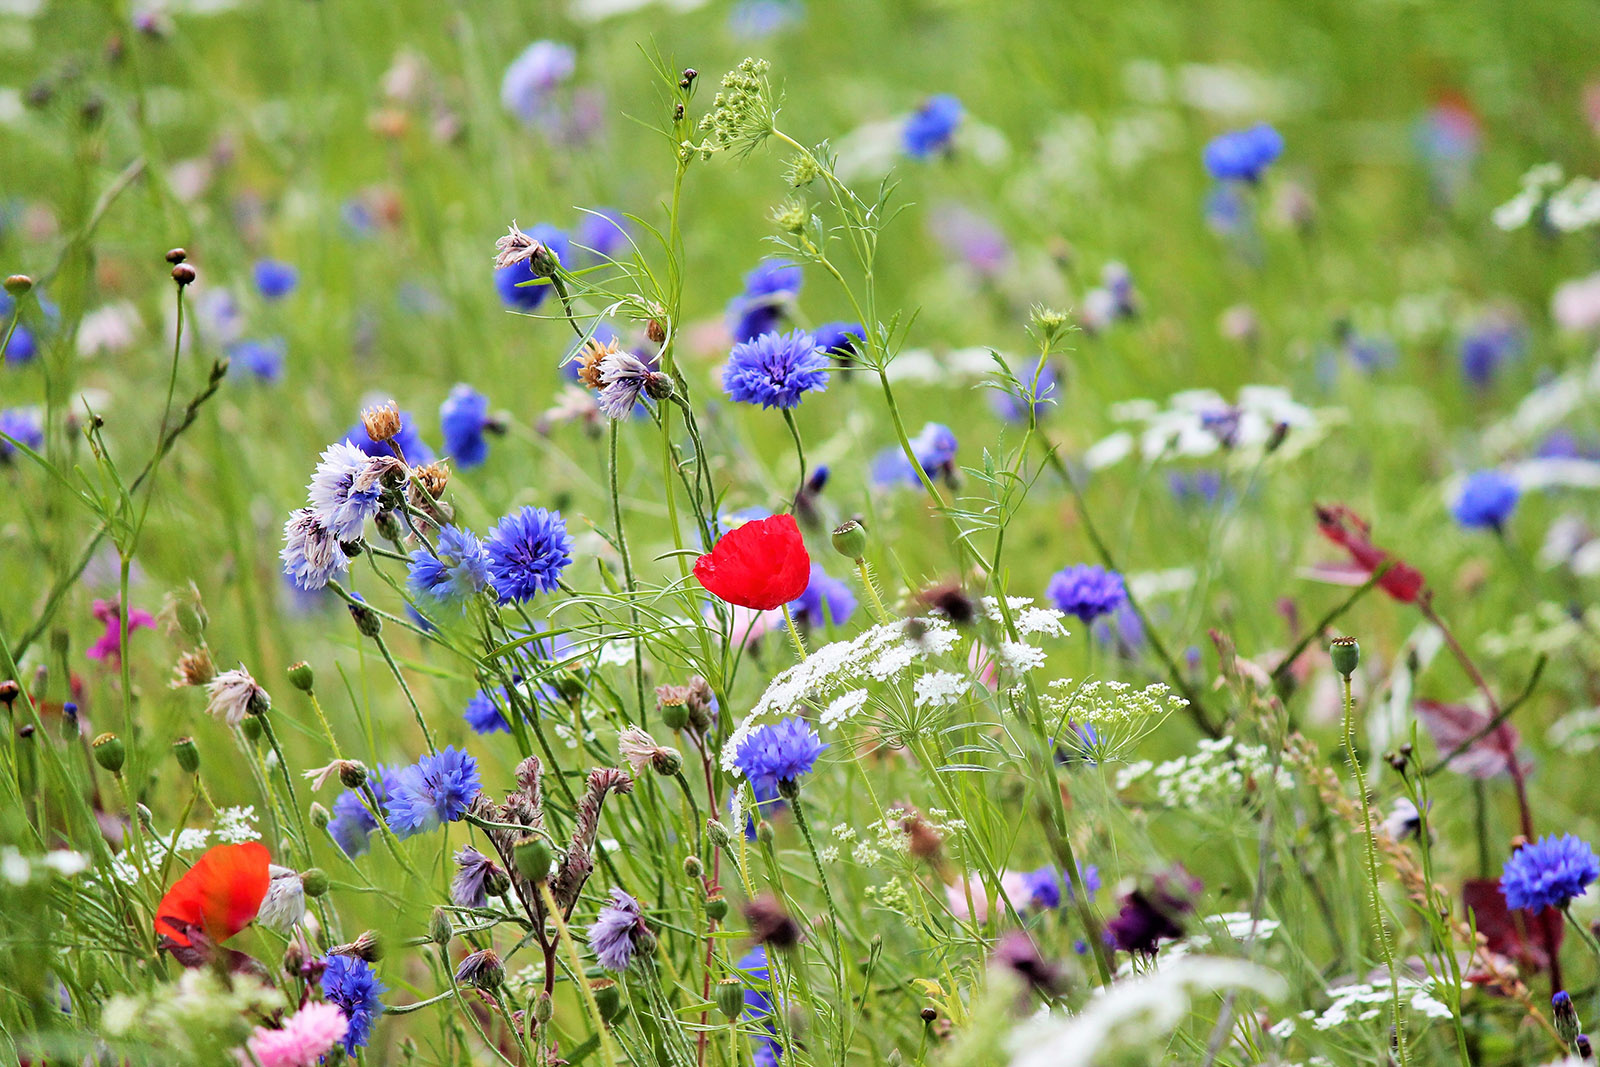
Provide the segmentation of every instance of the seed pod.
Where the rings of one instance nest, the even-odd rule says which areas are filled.
[[[624,1007],[620,989],[613,980],[603,978],[591,982],[591,988],[602,1019],[608,1023],[612,1022],[621,1014]]]
[[[705,908],[707,916],[711,921],[719,922],[728,915],[729,906],[725,898],[720,890],[714,890],[707,898],[705,902]]]
[[[173,754],[181,769],[187,773],[192,774],[197,773],[200,765],[200,757],[194,741],[191,737],[181,737],[173,743]]]
[[[551,848],[543,838],[527,835],[513,845],[513,859],[519,874],[526,879],[538,884],[548,879],[553,859]]]
[[[1350,677],[1358,667],[1360,659],[1360,649],[1357,640],[1352,637],[1340,637],[1334,639],[1329,645],[1329,653],[1336,671],[1346,678]]]
[[[126,751],[122,741],[116,734],[104,733],[94,739],[91,746],[96,762],[104,769],[115,775],[119,775],[125,763]]]
[[[715,998],[719,1009],[727,1020],[731,1021],[738,1018],[744,1007],[744,990],[742,982],[737,977],[728,977],[720,980],[715,991]]]
[[[330,880],[327,874],[320,868],[312,867],[301,873],[300,878],[305,896],[312,898],[318,898],[326,894],[330,885]]]
[[[850,560],[858,562],[864,559],[868,539],[865,527],[858,520],[851,519],[837,527],[832,534],[832,544],[836,551]]]
[[[314,683],[314,675],[311,667],[303,661],[291,665],[288,669],[288,674],[292,685],[297,689],[306,693],[312,692]]]

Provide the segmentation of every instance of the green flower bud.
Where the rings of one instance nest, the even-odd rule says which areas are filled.
[[[508,874],[497,865],[489,863],[484,876],[484,885],[487,896],[496,897],[506,893],[510,887],[510,879]]]
[[[756,830],[756,834],[758,842],[766,846],[772,845],[775,839],[775,829],[769,821],[762,819],[757,823]]]
[[[683,764],[682,756],[676,750],[661,748],[653,756],[651,760],[651,767],[658,774],[669,777],[675,775],[681,771]]]
[[[852,519],[838,526],[832,533],[832,544],[836,551],[847,558],[857,562],[864,559],[868,541],[866,529],[859,521]]]
[[[685,856],[683,863],[683,869],[686,876],[692,879],[698,879],[704,876],[704,867],[698,856],[694,855]]]
[[[330,880],[327,873],[320,868],[312,867],[301,873],[300,878],[305,896],[312,898],[318,898],[326,894],[330,885]]]
[[[94,739],[91,746],[96,762],[104,769],[115,775],[120,774],[125,762],[125,747],[122,741],[116,734],[104,733]]]
[[[624,1005],[620,989],[613,980],[602,978],[592,982],[591,987],[601,1016],[608,1024],[613,1022],[621,1015]]]
[[[241,732],[247,740],[253,743],[259,741],[263,734],[261,720],[253,714],[241,722],[239,727]]]
[[[358,761],[350,760],[343,760],[340,765],[338,774],[341,782],[347,789],[355,790],[361,788],[368,779],[369,775],[366,767]]]
[[[805,202],[796,198],[790,198],[770,210],[771,219],[778,229],[791,234],[798,233],[805,228],[810,218],[810,212]]]
[[[309,809],[309,815],[312,823],[319,829],[325,829],[331,821],[331,815],[328,809],[319,802],[313,802]]]
[[[660,713],[663,724],[673,731],[681,731],[689,722],[689,709],[683,704],[668,704],[661,707]]]
[[[193,774],[197,773],[200,766],[200,757],[194,740],[190,737],[183,737],[176,740],[173,745],[173,754],[181,769],[187,773]]]
[[[297,689],[306,693],[311,693],[313,689],[314,675],[311,667],[303,661],[291,665],[288,669],[288,674],[292,685]]]
[[[454,933],[453,923],[448,912],[441,907],[436,907],[432,912],[429,928],[429,938],[435,944],[441,946],[447,945],[452,938]]]
[[[513,859],[519,874],[524,878],[535,883],[541,883],[548,879],[554,857],[549,845],[543,838],[527,835],[513,845]]]
[[[729,905],[720,890],[714,890],[707,898],[705,902],[705,909],[708,919],[714,922],[721,922],[729,912]]]
[[[554,1011],[553,1000],[548,992],[541,990],[535,1000],[532,1011],[533,1016],[536,1022],[541,1025],[548,1024],[553,1017]]]
[[[405,534],[401,523],[393,510],[384,509],[376,514],[374,522],[376,529],[381,536],[390,541],[399,541]]]
[[[720,821],[707,817],[706,824],[706,833],[714,846],[725,851],[730,850],[732,846],[732,839],[727,829]]]
[[[373,609],[359,602],[349,602],[347,606],[359,632],[365,637],[377,637],[381,632],[383,620]]]
[[[1582,1029],[1580,1019],[1570,996],[1565,990],[1555,992],[1552,998],[1552,1012],[1554,1025],[1562,1041],[1570,1045],[1575,1041]]]
[[[741,981],[736,976],[720,979],[715,991],[716,1004],[725,1018],[731,1022],[739,1017],[744,1007],[744,989]]]
[[[1360,649],[1357,640],[1352,637],[1340,637],[1334,639],[1329,645],[1329,653],[1336,671],[1348,679],[1358,667],[1360,659]]]

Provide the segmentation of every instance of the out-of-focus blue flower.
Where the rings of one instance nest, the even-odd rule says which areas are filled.
[[[1206,198],[1204,214],[1207,225],[1216,233],[1223,236],[1235,236],[1248,232],[1252,226],[1251,207],[1233,184],[1225,183],[1214,186]]]
[[[542,592],[553,592],[558,586],[561,573],[571,562],[572,541],[560,513],[541,508],[526,506],[504,517],[490,530],[486,544],[491,581],[500,602],[525,601]]]
[[[756,945],[734,964],[744,986],[742,1018],[759,1026],[767,1032],[757,1035],[756,1067],[772,1067],[782,1055],[782,1047],[776,1042],[775,1009],[766,945]]]
[[[25,325],[19,322],[11,333],[10,340],[5,349],[5,362],[9,365],[22,365],[30,362],[37,356],[38,347],[32,331]],[[4,339],[4,330],[10,325],[7,320],[8,312],[0,312],[0,340]]]
[[[489,447],[484,433],[490,423],[487,397],[466,384],[457,384],[440,406],[440,420],[445,452],[463,469],[483,464],[487,457]]]
[[[1034,871],[1026,873],[1021,877],[1029,897],[1022,906],[1053,910],[1060,907],[1064,899],[1070,899],[1072,889],[1063,876],[1062,869],[1051,864]],[[1079,868],[1086,892],[1092,895],[1100,889],[1101,882],[1097,866],[1091,865]]]
[[[602,208],[591,212],[585,212],[576,227],[571,241],[584,257],[591,261],[613,259],[629,248],[629,223],[623,214],[613,209]]]
[[[722,374],[722,383],[729,397],[736,402],[758,404],[764,408],[791,409],[799,405],[806,392],[827,390],[829,361],[811,335],[801,329],[786,333],[767,333],[734,346]]]
[[[636,939],[649,932],[643,920],[641,907],[638,901],[619,887],[613,887],[609,902],[601,907],[595,922],[588,930],[588,942],[601,966],[613,972],[627,971],[636,951]]]
[[[35,408],[8,408],[0,411],[0,433],[37,452],[43,446],[44,440],[43,426],[39,411]],[[10,460],[18,450],[11,440],[0,438],[0,459]]]
[[[1221,471],[1207,468],[1191,471],[1176,471],[1168,474],[1168,486],[1176,502],[1185,506],[1210,505],[1217,503],[1222,496],[1225,486]]]
[[[959,443],[952,430],[943,424],[928,422],[910,442],[911,448],[924,472],[931,478],[952,476]],[[920,486],[922,481],[900,447],[892,446],[879,452],[874,458],[872,465],[872,481],[881,488],[902,485]]]
[[[1052,576],[1047,586],[1046,597],[1062,612],[1075,616],[1085,623],[1112,612],[1126,601],[1126,589],[1121,575],[1098,566],[1082,564],[1062,569]]]
[[[349,1024],[343,1042],[346,1054],[352,1056],[369,1042],[374,1024],[384,1010],[380,997],[387,989],[366,960],[353,956],[331,955],[326,958],[321,984],[325,999],[342,1009]]]
[[[483,735],[499,732],[510,732],[510,724],[501,708],[501,704],[508,704],[509,698],[504,687],[496,687],[493,694],[482,689],[477,691],[466,706],[463,717],[476,734]]]
[[[1538,445],[1534,453],[1535,457],[1541,459],[1578,459],[1595,460],[1600,459],[1600,448],[1591,440],[1581,440],[1571,431],[1564,428],[1557,428],[1549,433]]]
[[[859,346],[864,345],[865,335],[863,327],[858,323],[841,321],[823,324],[816,329],[813,335],[818,348],[832,356],[837,362],[847,365],[859,354]]]
[[[415,595],[430,597],[442,603],[464,605],[471,598],[488,587],[490,560],[477,536],[465,528],[448,525],[439,532],[434,553],[420,547],[412,553],[409,571],[409,587]]]
[[[503,108],[526,125],[532,125],[548,118],[553,92],[571,77],[575,70],[576,54],[572,46],[549,40],[538,40],[529,45],[509,65],[503,76],[500,97]]]
[[[812,770],[819,755],[828,746],[821,742],[815,730],[800,716],[788,716],[774,723],[764,724],[755,728],[738,743],[734,756],[734,763],[757,791],[768,790],[775,794],[780,782],[796,781]]]
[[[902,129],[902,146],[906,154],[920,160],[949,149],[964,115],[963,105],[957,97],[949,94],[938,94],[930,97],[908,117]]]
[[[779,257],[772,257],[763,260],[745,276],[744,290],[730,302],[727,311],[728,326],[735,342],[744,342],[776,330],[797,298],[803,282],[801,267],[790,260]]]
[[[1508,908],[1537,912],[1547,908],[1565,908],[1573,899],[1585,894],[1588,886],[1600,878],[1600,860],[1587,842],[1571,834],[1548,835],[1518,849],[1505,863],[1501,880],[1501,888]]]
[[[336,798],[332,807],[332,817],[327,827],[329,835],[346,855],[356,857],[367,852],[370,844],[370,834],[378,828],[378,822],[367,806],[361,793],[347,789]],[[381,763],[368,774],[367,787],[371,789],[381,809],[388,797],[395,769]]]
[[[370,237],[376,228],[376,221],[372,209],[364,199],[356,197],[345,201],[340,207],[340,220],[347,234],[352,238],[363,239]]]
[[[435,457],[431,448],[423,441],[414,418],[408,411],[399,412],[401,424],[398,434],[392,439],[392,443],[399,448],[408,464],[420,465],[432,462]],[[362,423],[358,422],[341,439],[371,456],[388,456],[393,454],[389,443],[373,441]]]
[[[295,289],[298,281],[298,272],[292,265],[278,260],[264,259],[257,261],[253,267],[253,278],[258,291],[266,300],[274,301],[287,296]]]
[[[256,381],[271,385],[281,379],[286,357],[286,344],[281,336],[264,340],[240,340],[226,346],[225,351],[232,365],[242,368]]]
[[[549,284],[528,284],[542,276],[535,273],[531,257],[502,268],[495,268],[494,275],[495,287],[504,304],[519,311],[534,312],[550,295],[553,287]],[[548,224],[539,224],[525,231],[528,235],[541,243],[562,263],[566,263],[571,255],[570,241],[565,233]]]
[[[997,415],[1009,422],[1024,423],[1028,421],[1031,406],[1034,418],[1042,418],[1047,414],[1054,402],[1059,402],[1057,391],[1059,380],[1053,363],[1044,357],[1036,362],[1022,365],[1017,375],[1018,379],[1035,400],[1031,405],[1023,398],[1002,389],[990,389],[990,402]]]
[[[1520,499],[1520,489],[1513,478],[1497,470],[1488,469],[1475,472],[1467,478],[1451,509],[1456,521],[1466,528],[1490,528],[1498,530],[1511,515]]]
[[[828,625],[843,626],[857,607],[857,599],[847,584],[831,576],[818,564],[812,562],[808,586],[800,597],[790,603],[790,612],[797,622],[819,629]]]
[[[1453,201],[1470,176],[1472,166],[1479,154],[1481,146],[1481,127],[1469,105],[1463,100],[1446,100],[1432,107],[1418,119],[1413,133],[1416,149],[1429,175],[1431,185],[1436,195],[1446,202]]]
[[[1227,132],[1216,137],[1207,144],[1203,152],[1203,163],[1212,177],[1220,181],[1258,181],[1268,166],[1281,156],[1284,149],[1283,137],[1271,125],[1263,123],[1246,129]]]
[[[1100,643],[1114,648],[1119,655],[1130,658],[1138,654],[1144,646],[1145,634],[1143,622],[1125,599],[1114,611],[1095,620],[1091,629],[1092,636]]]
[[[1501,320],[1485,322],[1462,338],[1459,349],[1459,357],[1462,374],[1474,387],[1485,388],[1491,385],[1504,365],[1520,357],[1525,349],[1526,340],[1525,331],[1516,323]]]
[[[951,257],[960,261],[982,278],[991,279],[1001,274],[1012,262],[1012,249],[1003,231],[990,219],[959,203],[946,201],[933,206],[927,214],[925,228],[930,237]]]
[[[481,789],[476,759],[462,751],[448,745],[436,754],[425,755],[415,764],[395,771],[385,806],[386,822],[398,837],[406,837],[435,828],[443,823],[459,820]]]
[[[728,22],[729,33],[740,40],[751,41],[767,38],[800,22],[805,14],[804,5],[797,0],[740,0],[730,12]]]

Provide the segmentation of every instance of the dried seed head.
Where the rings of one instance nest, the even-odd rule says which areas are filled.
[[[362,424],[369,437],[375,442],[381,443],[390,441],[400,433],[402,427],[400,414],[393,400],[364,410],[361,415]]]
[[[202,687],[214,680],[218,673],[209,649],[203,646],[194,650],[181,653],[176,662],[170,687],[175,689],[187,687]]]
[[[439,500],[448,484],[450,475],[449,468],[443,462],[434,462],[415,468],[413,472],[421,486],[434,501]]]

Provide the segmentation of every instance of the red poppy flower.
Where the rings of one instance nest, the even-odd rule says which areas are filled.
[[[704,588],[725,602],[761,611],[775,609],[799,597],[806,589],[810,576],[810,560],[796,521],[792,515],[784,514],[749,522],[723,536],[709,553],[698,557],[693,572]]]
[[[1388,563],[1388,567],[1378,584],[1395,599],[1407,603],[1415,602],[1424,588],[1425,580],[1419,571],[1374,545],[1370,539],[1370,527],[1364,520],[1343,505],[1319,506],[1315,508],[1319,531],[1328,539],[1346,549],[1354,561],[1370,575]]]
[[[189,946],[188,927],[199,929],[214,943],[220,943],[237,933],[256,917],[269,885],[269,851],[257,841],[218,846],[207,851],[193,867],[168,890],[157,910],[155,931],[180,946]]]

